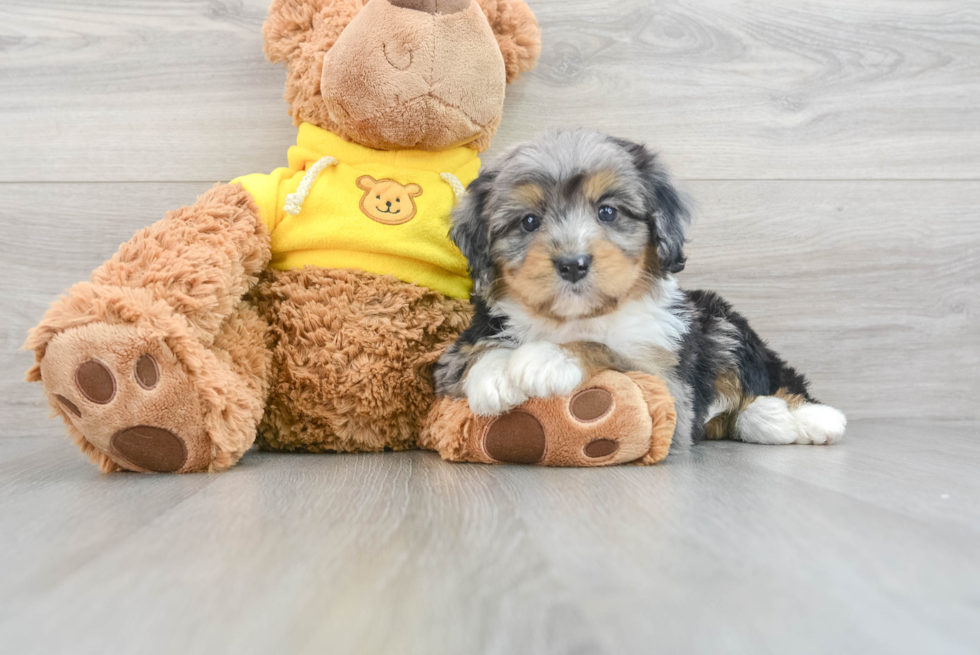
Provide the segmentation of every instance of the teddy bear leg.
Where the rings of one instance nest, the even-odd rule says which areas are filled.
[[[50,342],[39,368],[50,402],[64,419],[74,440],[106,473],[120,469],[144,472],[186,472],[223,470],[236,462],[253,443],[265,400],[270,354],[263,340],[268,325],[244,302],[223,323],[210,347],[204,347],[179,327],[142,320],[136,325],[101,322],[63,331]]]
[[[119,470],[181,472],[224,469],[234,463],[252,443],[263,405],[270,356],[265,341],[268,325],[241,298],[268,260],[268,239],[249,196],[237,185],[213,188],[194,205],[178,211],[134,236],[113,258],[93,273],[91,281],[75,285],[68,295],[55,302],[28,339],[27,347],[35,351],[36,364],[28,373],[28,381],[42,381],[51,407],[64,419],[70,436],[104,472]]]
[[[472,413],[464,399],[439,398],[429,416],[421,440],[421,447],[438,451],[446,460],[471,462],[532,464],[545,466],[592,467],[630,463],[653,464],[663,460],[668,452],[676,420],[672,398],[661,380],[652,376],[604,371],[597,374],[569,395],[544,399],[532,399],[509,413],[496,417],[481,417]]]

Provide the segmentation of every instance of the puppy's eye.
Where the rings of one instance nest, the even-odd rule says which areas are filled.
[[[535,215],[529,214],[522,219],[521,224],[523,230],[528,233],[536,232],[540,227],[540,219]]]
[[[599,207],[598,213],[598,217],[600,221],[608,223],[613,222],[617,217],[618,213],[616,209],[607,205]]]
[[[400,203],[400,198],[397,198],[396,201],[396,203]]]

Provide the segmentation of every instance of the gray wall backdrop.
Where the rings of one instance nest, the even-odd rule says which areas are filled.
[[[505,121],[488,156],[545,128],[578,124],[654,144],[698,206],[683,284],[716,289],[732,301],[786,358],[812,375],[816,396],[845,410],[852,419],[890,417],[977,418],[980,373],[980,15],[974,3],[945,0],[821,0],[805,3],[750,1],[531,0],[545,33],[541,65],[509,90]],[[268,0],[101,0],[69,1],[3,0],[0,4],[0,306],[2,438],[62,434],[58,424],[46,421],[39,390],[20,381],[31,357],[18,348],[54,296],[86,275],[137,229],[194,198],[215,182],[281,165],[295,134],[281,97],[285,72],[263,60],[260,30]]]

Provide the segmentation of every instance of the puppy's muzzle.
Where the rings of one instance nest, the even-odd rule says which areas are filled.
[[[586,277],[590,270],[593,258],[589,255],[575,255],[575,256],[557,258],[554,263],[559,276],[563,279],[574,284]]]

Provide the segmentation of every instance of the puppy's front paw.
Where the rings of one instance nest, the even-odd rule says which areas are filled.
[[[532,342],[517,349],[511,356],[507,371],[513,384],[529,398],[544,398],[569,394],[584,382],[584,372],[577,359],[558,345],[548,342]]]
[[[464,389],[471,411],[480,416],[494,416],[499,415],[519,405],[527,400],[527,396],[512,382],[508,374],[508,363],[513,351],[508,349],[489,350],[474,364],[467,375],[464,384]]]

